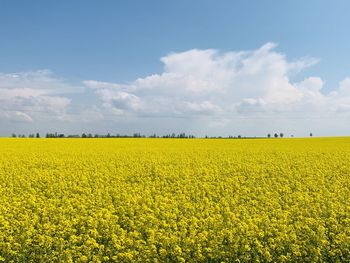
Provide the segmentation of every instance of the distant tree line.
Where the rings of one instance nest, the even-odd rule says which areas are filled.
[[[14,132],[11,136],[11,137],[16,138],[16,137],[19,138],[25,138],[28,137],[24,134],[17,134],[17,136]],[[28,138],[40,138],[40,134],[38,133],[34,134],[30,134],[29,133]]]
[[[94,134],[88,133],[76,134],[72,134],[66,135],[62,133],[58,133],[56,132],[54,133],[46,133],[45,138],[195,138],[195,136],[191,134],[187,135],[186,133],[181,133],[177,134],[173,133],[172,134],[160,135],[154,134],[147,136],[140,133],[135,133],[131,135],[125,134],[109,134],[111,133],[103,134]],[[17,138],[40,138],[40,134],[38,133],[34,134],[30,134],[27,136],[24,134],[17,134],[13,133],[10,137]]]
[[[276,133],[273,135],[274,138],[283,138],[284,137],[284,133],[278,133],[280,134]],[[268,134],[267,137],[269,138],[273,137],[272,136],[271,134]],[[293,137],[292,135],[291,137]]]
[[[191,134],[187,135],[186,133],[181,133],[177,134],[175,133],[163,135],[152,134],[147,136],[140,133],[135,133],[131,135],[125,134],[109,134],[111,133],[103,134],[93,134],[89,133],[75,134],[64,135],[66,134],[54,132],[56,133],[46,133],[45,138],[183,138],[190,139],[197,138]],[[257,139],[266,138],[266,137],[255,137],[257,136],[252,137],[239,135],[235,136],[207,136],[207,135],[203,138],[210,139]],[[24,134],[17,134],[13,133],[11,137],[18,138],[41,138],[39,133],[34,134],[30,134],[27,136]],[[269,133],[267,136],[267,138],[283,138],[285,133],[274,133],[273,135]],[[311,132],[309,135],[311,138],[313,135]],[[292,134],[291,137],[295,137]]]

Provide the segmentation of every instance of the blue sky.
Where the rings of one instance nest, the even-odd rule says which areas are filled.
[[[233,124],[225,116],[229,115],[228,103],[220,106],[220,98],[215,95],[176,94],[177,102],[169,101],[167,95],[160,100],[171,104],[176,114],[167,113],[166,120],[154,116],[155,110],[144,103],[161,103],[154,100],[161,92],[149,93],[144,86],[135,88],[135,80],[156,74],[162,75],[167,72],[167,64],[159,60],[171,54],[186,54],[192,57],[193,53],[185,53],[190,50],[206,51],[215,49],[220,55],[235,52],[259,50],[268,43],[274,43],[268,54],[279,54],[287,64],[308,60],[307,65],[296,71],[277,73],[288,78],[288,82],[298,89],[304,89],[295,84],[311,77],[322,79],[320,94],[326,95],[340,88],[340,82],[350,76],[350,61],[348,49],[350,42],[349,32],[350,18],[348,12],[350,5],[348,1],[133,1],[32,1],[0,0],[0,72],[3,76],[0,86],[7,95],[9,88],[23,91],[27,95],[11,95],[3,105],[2,114],[0,133],[4,135],[12,131],[30,132],[37,130],[44,132],[45,128],[67,132],[89,131],[94,132],[154,132],[147,127],[150,121],[155,132],[161,133],[168,132],[167,127],[179,131],[178,126],[182,126],[185,131],[200,134],[208,133],[215,134],[241,133],[261,135],[269,131],[273,132],[278,128],[265,122],[257,126],[252,123]],[[265,92],[260,96],[238,97],[232,100],[232,104],[241,105],[245,100],[254,99],[262,108],[255,111],[266,111],[272,116],[272,111],[281,110],[280,117],[293,119],[292,124],[280,123],[278,129],[301,135],[314,128],[324,135],[348,134],[350,130],[342,124],[347,117],[337,115],[339,122],[333,130],[316,123],[304,132],[304,124],[295,122],[296,113],[304,110],[308,105],[296,106],[286,112],[277,107],[267,107],[272,103],[277,103]],[[95,108],[97,117],[82,123],[66,116],[58,116],[58,122],[44,116],[34,116],[36,112],[45,111],[49,104],[39,105],[48,97],[59,98],[60,111],[68,115],[79,115],[85,109]],[[191,114],[177,111],[180,102],[198,110],[203,108],[220,109],[214,120],[224,119],[221,124],[207,125],[209,121],[202,116],[210,114],[206,111],[200,116],[192,116],[190,121],[183,120],[178,124],[178,119],[185,119]],[[348,102],[328,98],[330,106],[315,110],[315,115],[309,118],[313,120],[324,118],[323,111],[327,112],[341,104],[341,113],[348,106]],[[189,72],[185,77],[192,77],[200,82],[208,79],[208,75],[197,75]],[[131,100],[134,106],[130,112],[120,100]],[[242,84],[232,80],[237,88],[236,93],[244,93]],[[50,92],[42,91],[48,80],[54,87]],[[186,60],[170,72],[178,75],[178,67],[188,67]],[[9,80],[13,74],[18,74],[22,81]],[[246,115],[236,114],[236,118],[248,119]],[[66,88],[69,92],[57,91],[57,87]],[[26,116],[24,121],[16,115]],[[199,121],[194,128],[193,119]],[[22,98],[14,104],[14,98]],[[27,93],[34,92],[32,97]],[[98,122],[100,129],[95,128]]]

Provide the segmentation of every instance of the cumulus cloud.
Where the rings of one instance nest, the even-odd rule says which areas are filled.
[[[235,120],[254,117],[258,118],[262,116],[270,119],[272,123],[276,118],[291,119],[301,118],[299,119],[330,117],[338,112],[344,112],[350,110],[350,78],[344,80],[340,83],[340,87],[330,94],[322,93],[324,82],[320,77],[309,77],[297,83],[291,82],[291,76],[319,62],[316,58],[304,57],[290,62],[283,53],[277,52],[275,43],[268,43],[255,50],[231,52],[223,52],[213,49],[204,50],[194,49],[183,52],[171,53],[161,58],[164,68],[162,73],[139,78],[128,84],[101,82],[94,80],[85,81],[84,84],[95,92],[105,109],[118,114],[126,114],[135,118],[145,116],[161,116],[190,118],[191,119],[201,116],[202,124],[210,126],[212,119],[216,124],[220,119],[224,123],[232,126]],[[299,126],[303,126],[301,119]],[[202,116],[208,116],[207,120]]]
[[[268,43],[255,50],[249,50],[224,52],[213,49],[193,49],[182,52],[173,52],[159,59],[163,64],[163,72],[139,78],[127,83],[113,83],[95,80],[85,80],[82,84],[86,89],[69,84],[56,77],[49,71],[40,71],[10,74],[0,74],[0,118],[31,122],[50,116],[60,120],[69,120],[76,123],[80,121],[91,122],[92,126],[96,123],[114,123],[119,127],[130,127],[129,132],[149,130],[153,132],[164,133],[168,131],[188,131],[202,135],[211,132],[219,134],[245,133],[249,135],[260,135],[266,132],[284,131],[292,133],[315,131],[325,134],[349,133],[350,129],[343,124],[350,118],[350,77],[345,79],[331,93],[325,93],[323,89],[325,82],[319,76],[311,76],[297,82],[290,80],[299,72],[319,62],[317,58],[305,57],[291,61],[283,53],[276,51],[276,43]],[[81,92],[78,101],[74,101],[70,93]],[[67,113],[67,109],[76,107],[74,116]]]
[[[43,119],[47,120],[52,119],[60,119],[64,118],[66,110],[71,101],[71,99],[65,94],[82,91],[82,87],[78,87],[68,84],[57,78],[48,70],[41,70],[39,71],[14,73],[8,74],[4,73],[0,73],[0,119],[11,121],[28,122],[32,122],[34,119],[39,120]]]
[[[17,111],[0,111],[0,117],[1,119],[13,122],[31,122],[33,121],[31,117],[27,114],[23,112]]]
[[[110,103],[115,97],[120,98],[120,91],[124,94],[124,98],[133,98],[137,107],[129,107],[135,112],[171,112],[175,114],[181,113],[185,115],[201,112],[221,114],[225,113],[242,112],[243,105],[265,105],[260,108],[272,108],[300,102],[309,96],[319,95],[323,84],[322,80],[315,78],[307,79],[301,83],[291,83],[288,77],[290,72],[303,69],[314,64],[316,59],[305,58],[289,63],[283,54],[274,51],[275,44],[268,43],[258,49],[251,51],[229,52],[221,52],[217,50],[201,50],[195,49],[179,53],[172,53],[160,59],[164,64],[164,72],[137,79],[129,84],[121,84],[92,81],[84,81],[85,85],[94,89],[101,100],[112,108],[118,108],[118,104]]]

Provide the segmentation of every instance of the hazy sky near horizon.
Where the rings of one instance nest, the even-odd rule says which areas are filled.
[[[55,132],[72,133],[129,133],[140,132],[145,134],[181,132],[192,133],[199,136],[210,135],[231,135],[264,136],[268,133],[282,132],[287,135],[305,136],[312,132],[316,135],[350,135],[350,30],[349,1],[272,1],[186,0],[174,1],[114,1],[110,0],[98,1],[81,0],[75,1],[37,1],[0,0],[0,135],[5,136],[13,133]]]

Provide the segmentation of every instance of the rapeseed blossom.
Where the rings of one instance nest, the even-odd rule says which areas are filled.
[[[313,138],[309,139],[214,140],[196,139],[189,140],[173,139],[0,139],[0,261],[10,262],[236,262],[254,261],[281,262],[350,261],[350,138]]]

